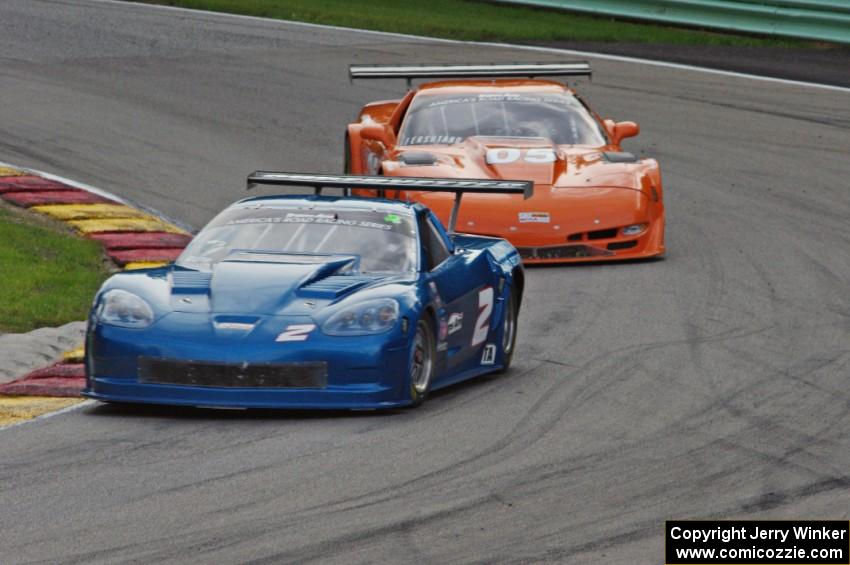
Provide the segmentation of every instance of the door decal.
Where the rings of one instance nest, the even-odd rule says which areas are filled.
[[[486,340],[489,333],[489,322],[493,307],[493,301],[494,295],[492,286],[483,287],[479,292],[479,313],[476,321],[471,344],[473,347],[482,343]]]

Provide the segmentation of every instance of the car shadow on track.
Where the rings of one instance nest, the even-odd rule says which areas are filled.
[[[101,418],[162,418],[191,421],[204,421],[277,420],[281,421],[294,420],[328,420],[344,418],[373,418],[414,416],[440,412],[464,405],[489,391],[489,386],[495,381],[509,379],[513,376],[519,376],[523,371],[514,368],[505,373],[484,375],[446,387],[431,393],[428,399],[422,406],[415,408],[408,407],[370,410],[264,409],[257,408],[241,409],[161,405],[137,403],[113,403],[99,402],[84,409],[86,415]]]
[[[178,420],[206,421],[243,420],[313,420],[362,417],[389,416],[403,411],[398,409],[388,410],[304,410],[282,409],[239,409],[157,405],[150,404],[106,403],[99,403],[84,410],[86,415],[104,418],[164,418]]]
[[[607,261],[590,260],[586,261],[578,261],[567,263],[549,263],[525,264],[524,267],[529,270],[544,270],[585,267],[602,268],[624,267],[637,265],[641,265],[664,262],[666,260],[666,256],[626,259]]]

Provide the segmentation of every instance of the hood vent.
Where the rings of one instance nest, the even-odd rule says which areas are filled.
[[[212,273],[189,270],[175,270],[171,272],[172,280],[172,286],[175,291],[192,293],[193,292],[205,292],[209,289],[212,276]]]
[[[635,163],[640,160],[633,154],[628,152],[613,152],[609,151],[607,152],[602,152],[604,159],[609,163]]]
[[[437,164],[437,158],[434,154],[422,151],[408,151],[401,154],[398,158],[399,161],[405,165],[412,166],[425,166]]]
[[[373,277],[358,275],[332,275],[327,277],[306,285],[299,290],[299,295],[307,297],[326,298],[335,299],[363,286],[375,280]]]

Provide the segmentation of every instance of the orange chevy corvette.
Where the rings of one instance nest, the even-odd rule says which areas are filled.
[[[528,77],[590,75],[588,63],[494,65],[351,66],[351,78],[406,78],[451,78],[411,88],[402,99],[368,103],[346,131],[345,158],[347,174],[455,178],[519,179],[535,182],[533,197],[524,201],[521,195],[467,194],[452,223],[452,195],[407,191],[390,191],[380,195],[373,191],[353,191],[364,196],[382,196],[420,201],[434,211],[446,225],[457,225],[458,231],[506,238],[517,248],[526,263],[547,263],[620,260],[658,256],[664,253],[664,206],[659,164],[653,159],[637,157],[620,149],[621,140],[639,134],[638,124],[601,119],[571,88],[551,80]]]

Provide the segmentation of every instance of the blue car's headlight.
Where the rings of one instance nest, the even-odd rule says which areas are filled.
[[[120,289],[114,289],[106,292],[101,299],[101,303],[96,312],[96,317],[99,322],[111,325],[134,328],[143,328],[152,324],[154,317],[152,309],[148,303],[136,295]]]
[[[341,310],[333,315],[321,325],[321,330],[325,333],[331,335],[364,335],[382,333],[388,331],[394,327],[398,320],[399,314],[399,306],[396,300],[389,298],[385,298],[361,302]]]

